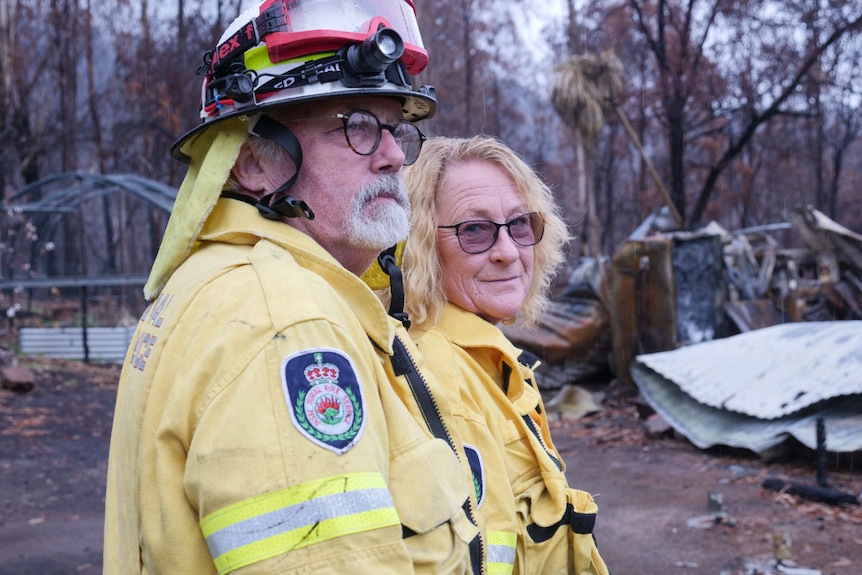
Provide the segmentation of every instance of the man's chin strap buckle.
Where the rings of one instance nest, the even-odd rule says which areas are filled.
[[[279,221],[284,217],[290,218],[299,217],[304,217],[310,220],[314,219],[314,213],[305,202],[301,200],[297,200],[290,196],[285,196],[277,200],[271,205],[266,205],[265,200],[271,197],[271,193],[255,205],[262,216],[268,219]]]
[[[378,262],[381,268],[390,278],[390,290],[391,300],[390,304],[389,315],[401,322],[405,329],[409,330],[411,323],[408,315],[404,310],[404,294],[402,272],[397,264],[396,257],[396,246],[392,246],[383,252],[378,256]]]

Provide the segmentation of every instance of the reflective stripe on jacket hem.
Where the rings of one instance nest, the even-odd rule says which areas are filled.
[[[513,572],[516,553],[517,535],[511,532],[487,531],[488,547],[488,575],[511,575]]]
[[[362,532],[401,524],[391,496],[381,475],[375,472],[340,475],[308,482],[242,501],[210,514],[201,521],[200,525],[215,565],[220,574],[296,549],[349,534]]]

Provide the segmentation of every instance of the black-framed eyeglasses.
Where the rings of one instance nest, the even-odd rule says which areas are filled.
[[[365,156],[370,155],[375,152],[380,143],[383,129],[389,131],[405,155],[404,165],[411,165],[417,160],[426,137],[412,122],[405,120],[400,121],[392,125],[381,123],[373,113],[363,110],[354,110],[344,114],[336,114],[336,118],[342,119],[345,136],[348,144],[355,153]]]
[[[487,220],[475,220],[465,221],[454,225],[438,226],[438,229],[454,229],[461,249],[468,254],[478,254],[488,251],[496,242],[501,227],[505,227],[512,240],[518,245],[526,247],[535,245],[542,239],[544,231],[544,222],[542,216],[535,212],[520,215],[504,223],[498,223]]]

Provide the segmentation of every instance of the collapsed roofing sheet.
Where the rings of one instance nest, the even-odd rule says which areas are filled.
[[[677,385],[636,362],[632,366],[632,376],[648,403],[677,431],[699,448],[704,449],[719,445],[749,449],[762,455],[783,443],[791,436],[813,451],[817,446],[817,418],[824,418],[826,432],[825,446],[828,452],[847,453],[862,450],[862,396],[834,399],[827,406],[772,420],[765,420],[704,405],[696,401],[680,390]]]
[[[792,436],[811,449],[816,448],[816,419],[823,417],[827,431],[826,446],[829,451],[846,453],[862,449],[862,321],[804,322],[778,325],[670,351],[637,356],[631,368],[632,377],[650,405],[675,428],[701,449],[720,444],[764,452]]]
[[[682,390],[700,403],[765,419],[774,419],[794,412],[830,397],[862,393],[862,321],[842,321],[838,322],[805,322],[781,324],[730,337],[688,346],[676,350],[637,356],[639,362],[676,383]]]

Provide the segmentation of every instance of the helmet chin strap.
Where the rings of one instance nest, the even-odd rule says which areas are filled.
[[[273,198],[289,190],[295,183],[300,171],[302,163],[302,153],[300,143],[292,131],[283,124],[262,113],[250,133],[274,141],[287,151],[296,166],[296,171],[288,180],[277,189],[261,198],[256,206],[263,217],[277,221],[283,218],[305,217],[309,220],[314,220],[314,213],[304,201],[295,199],[288,195],[281,197],[273,202]]]
[[[389,315],[401,322],[405,329],[409,329],[411,322],[408,315],[404,310],[404,295],[402,271],[398,265],[395,254],[397,246],[393,246],[383,252],[378,257],[378,262],[381,268],[390,278],[390,292],[391,300],[390,304]]]

